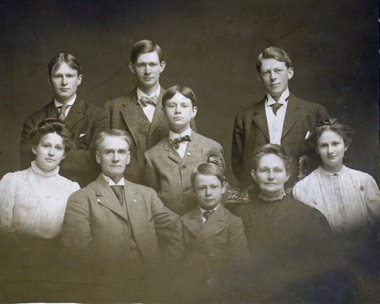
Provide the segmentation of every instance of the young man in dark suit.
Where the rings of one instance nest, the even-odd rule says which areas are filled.
[[[169,129],[168,124],[162,111],[162,97],[165,91],[161,86],[159,81],[161,73],[165,70],[166,63],[163,59],[162,49],[157,44],[149,40],[140,40],[132,47],[129,65],[129,69],[136,76],[137,86],[122,96],[106,102],[105,107],[109,116],[111,129],[120,129],[128,131],[131,135],[133,140],[133,144],[131,152],[131,161],[126,170],[125,176],[131,181],[138,183],[143,183],[144,179],[144,152],[151,148],[167,135]]]
[[[293,63],[286,52],[279,48],[273,46],[266,49],[258,56],[256,66],[258,74],[258,79],[263,85],[267,93],[264,98],[236,116],[233,134],[232,151],[232,169],[241,186],[247,186],[251,184],[250,169],[250,161],[253,151],[260,146],[268,143],[279,144],[292,159],[291,168],[292,174],[287,185],[292,186],[298,177],[302,177],[313,169],[313,159],[315,155],[307,143],[306,140],[317,123],[327,118],[328,114],[325,108],[321,105],[303,100],[290,93],[288,87],[288,82],[294,75]],[[304,168],[309,162],[309,167],[305,172]]]
[[[29,167],[31,162],[35,157],[31,150],[30,143],[30,135],[32,131],[40,122],[49,117],[60,118],[69,126],[74,135],[76,148],[69,152],[64,160],[60,163],[60,174],[65,177],[79,183],[81,187],[85,186],[95,178],[99,173],[99,167],[95,160],[95,139],[98,134],[109,128],[107,115],[104,110],[78,98],[76,93],[78,87],[81,83],[83,78],[79,61],[72,54],[61,53],[51,59],[48,65],[48,82],[52,89],[53,93],[53,100],[36,112],[30,115],[24,122],[21,136],[20,153],[21,169]]]

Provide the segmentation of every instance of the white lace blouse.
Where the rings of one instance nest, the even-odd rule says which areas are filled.
[[[379,189],[373,177],[366,173],[348,168],[344,166],[339,173],[330,173],[326,171],[321,167],[315,170],[309,175],[297,183],[293,189],[293,194],[296,199],[306,204],[319,210],[327,219],[332,230],[336,234],[340,234],[354,231],[363,227],[370,223],[373,225],[378,225],[380,217],[380,196]]]
[[[14,232],[19,234],[32,236],[49,239],[57,236],[61,233],[65,210],[69,195],[76,191],[80,188],[78,184],[67,179],[59,175],[59,167],[50,172],[45,172],[38,168],[34,161],[32,162],[31,167],[25,170],[15,172],[6,174],[0,182],[0,228],[2,232]]]

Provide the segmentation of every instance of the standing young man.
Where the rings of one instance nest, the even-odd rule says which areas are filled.
[[[258,56],[256,64],[258,80],[262,83],[266,91],[266,95],[263,99],[237,115],[234,127],[232,149],[232,170],[242,186],[249,186],[253,181],[250,175],[250,162],[253,151],[260,146],[268,143],[279,144],[292,159],[291,166],[292,175],[288,182],[289,187],[293,185],[298,176],[304,176],[303,169],[299,170],[299,166],[306,155],[310,163],[314,156],[306,141],[312,129],[316,126],[317,122],[321,121],[328,117],[328,113],[323,106],[300,99],[289,92],[288,83],[294,74],[293,64],[286,51],[273,46],[266,49]],[[308,171],[312,169],[311,163]]]
[[[53,93],[53,99],[42,108],[28,117],[24,122],[21,136],[20,151],[20,160],[22,169],[29,167],[31,162],[35,157],[31,150],[30,141],[30,136],[32,131],[40,122],[49,117],[63,119],[74,134],[76,148],[69,152],[64,160],[60,163],[60,174],[65,177],[79,183],[81,187],[85,186],[95,178],[100,172],[99,166],[96,162],[94,153],[95,149],[95,139],[98,134],[108,129],[109,125],[106,112],[104,110],[78,98],[76,93],[78,88],[82,81],[81,67],[79,62],[73,55],[66,53],[60,53],[51,59],[48,65],[48,81]]]
[[[160,140],[167,136],[169,130],[167,121],[162,110],[162,97],[165,91],[161,86],[159,82],[161,73],[165,70],[166,63],[163,59],[162,51],[160,47],[152,41],[148,40],[140,40],[131,48],[131,56],[129,64],[129,69],[135,76],[138,85],[123,96],[107,101],[105,107],[109,116],[111,129],[120,129],[128,131],[131,135],[133,140],[133,146],[131,150],[131,161],[125,172],[125,176],[131,181],[138,183],[144,183],[144,152],[156,145]]]

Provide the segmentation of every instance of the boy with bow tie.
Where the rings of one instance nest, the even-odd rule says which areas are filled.
[[[178,214],[182,215],[191,210],[196,206],[191,190],[190,176],[193,169],[202,163],[209,161],[217,162],[220,166],[224,167],[223,149],[220,144],[195,132],[190,126],[190,122],[196,116],[197,108],[194,104],[196,99],[193,91],[185,86],[180,86],[176,85],[168,89],[162,97],[163,110],[169,125],[169,136],[160,141],[157,145],[145,153],[145,184],[155,189],[166,206],[170,209]]]

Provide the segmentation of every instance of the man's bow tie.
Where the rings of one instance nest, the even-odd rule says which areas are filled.
[[[142,96],[139,100],[139,101],[143,107],[147,107],[145,106],[150,105],[156,106],[157,98],[157,96],[150,97]]]
[[[190,142],[191,140],[190,136],[188,135],[186,135],[182,137],[176,138],[173,140],[172,141],[172,146],[176,149],[180,148],[179,147],[179,144],[182,142],[186,141]]]

